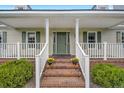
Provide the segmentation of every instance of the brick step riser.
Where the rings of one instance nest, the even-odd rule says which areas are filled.
[[[70,75],[56,75],[44,74],[44,77],[80,77],[81,75],[80,74]]]
[[[45,69],[79,69],[79,67],[59,67],[55,66],[57,67],[48,67]]]
[[[45,86],[41,86],[41,88],[84,88],[86,86],[58,86],[60,85],[52,86],[47,85]]]

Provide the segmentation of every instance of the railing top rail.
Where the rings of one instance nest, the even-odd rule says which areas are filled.
[[[46,44],[44,43],[20,43],[19,41],[19,44]],[[0,43],[1,44],[18,44],[16,43]]]
[[[86,54],[82,49],[79,43],[77,41],[76,43],[77,45],[83,54],[85,56],[89,56],[87,55]]]
[[[80,42],[79,44],[104,44],[106,42],[96,43],[84,43]],[[124,43],[106,43],[109,44],[124,44]]]
[[[43,48],[39,54],[35,56],[40,56],[44,51],[48,44],[49,43],[45,43],[44,47]]]

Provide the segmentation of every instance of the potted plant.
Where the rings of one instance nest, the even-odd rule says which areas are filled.
[[[75,57],[76,58],[72,58],[71,61],[75,66],[79,61],[79,59]]]
[[[55,62],[55,59],[53,58],[48,58],[47,61],[50,66],[53,62]]]

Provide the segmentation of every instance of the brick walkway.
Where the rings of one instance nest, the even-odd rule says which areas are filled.
[[[84,80],[82,74],[80,70],[80,68],[78,64],[77,65],[73,65],[70,61],[70,59],[73,57],[64,57],[60,56],[62,57],[55,57],[56,61],[55,63],[54,63],[50,66],[47,64],[45,69],[43,73],[43,77],[41,79],[41,87],[51,87],[55,88],[55,87],[59,88],[63,87],[64,88],[70,88],[68,87],[73,88],[83,88],[85,84],[84,85]]]

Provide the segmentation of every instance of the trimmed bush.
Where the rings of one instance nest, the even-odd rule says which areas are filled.
[[[53,58],[48,58],[47,61],[50,66],[53,62],[55,62],[55,59]]]
[[[75,57],[76,58],[72,58],[71,60],[73,64],[77,64],[79,61],[79,59]]]
[[[7,62],[4,64],[0,65],[0,87],[7,88],[16,88],[23,87],[29,79],[31,79],[33,75],[33,65],[26,60],[25,59],[21,59],[19,60],[8,62]]]
[[[110,64],[96,64],[91,71],[91,76],[94,83],[97,83],[95,84],[102,86],[100,87],[111,88],[124,88],[124,69],[122,68],[120,68],[114,65]]]

